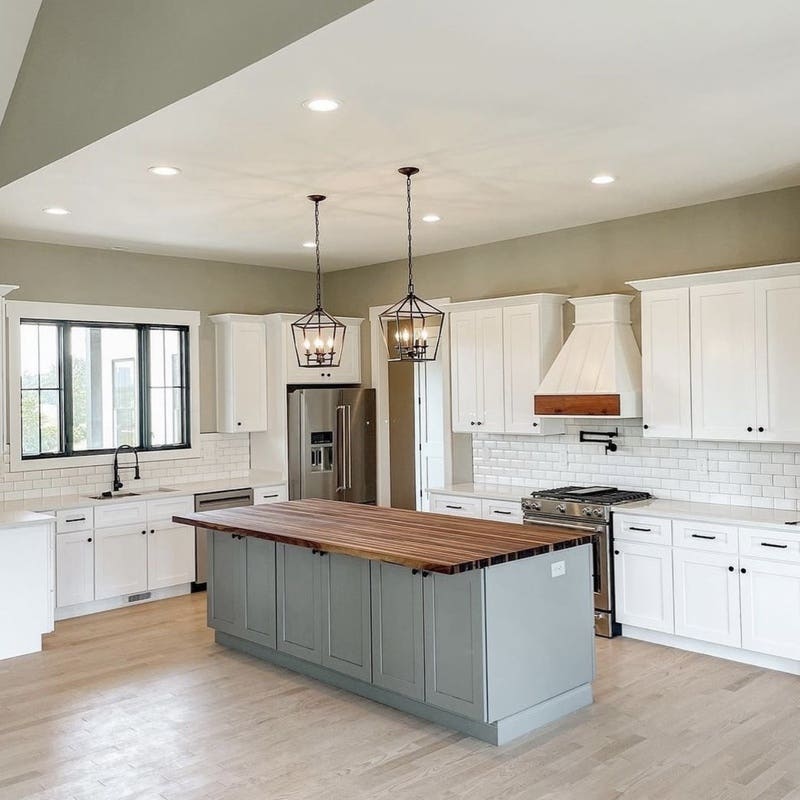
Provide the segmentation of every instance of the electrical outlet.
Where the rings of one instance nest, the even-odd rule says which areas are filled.
[[[551,577],[555,578],[566,574],[566,565],[564,560],[552,563],[551,566]]]

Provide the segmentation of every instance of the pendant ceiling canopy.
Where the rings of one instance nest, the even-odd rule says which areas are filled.
[[[404,298],[381,313],[380,320],[390,361],[407,361],[418,362],[431,361],[436,360],[444,318],[444,313],[415,294],[413,271],[411,181],[413,175],[420,173],[417,167],[402,167],[397,171],[406,177],[407,216],[408,234],[408,278],[407,293]]]
[[[326,199],[324,195],[309,195],[308,199],[314,202],[316,263],[316,305],[314,309],[294,322],[291,326],[298,365],[305,368],[322,369],[339,367],[346,329],[344,324],[324,310],[322,304],[319,223],[319,204]]]

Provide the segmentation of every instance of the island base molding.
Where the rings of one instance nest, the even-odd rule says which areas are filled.
[[[503,745],[593,703],[592,684],[584,684],[522,711],[493,723],[480,722],[434,707],[293,656],[216,630],[215,641],[219,644],[339,688],[481,740],[494,745]]]
[[[712,643],[672,634],[626,625],[622,625],[622,636],[660,645],[716,657],[763,668],[770,669],[800,676],[800,661],[756,652],[740,648]]]

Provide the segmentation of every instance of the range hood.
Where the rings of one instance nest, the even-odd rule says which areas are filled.
[[[546,374],[534,396],[534,413],[538,416],[553,416],[627,418],[642,417],[642,402],[641,355],[635,340],[630,320],[630,306],[633,296],[618,294],[569,299],[575,307],[574,329]]]

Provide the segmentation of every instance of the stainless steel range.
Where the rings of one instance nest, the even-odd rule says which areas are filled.
[[[523,524],[549,525],[593,532],[593,573],[595,608],[595,635],[611,638],[619,633],[619,627],[614,618],[612,541],[612,508],[632,502],[648,499],[652,496],[646,492],[620,490],[613,487],[583,487],[571,486],[533,492],[530,497],[522,499]]]

